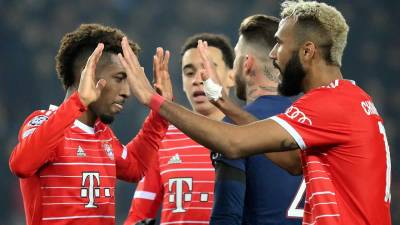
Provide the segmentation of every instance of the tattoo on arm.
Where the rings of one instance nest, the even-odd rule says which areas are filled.
[[[288,150],[292,150],[300,147],[298,145],[295,141],[291,141],[287,139],[286,139],[282,141],[281,140],[280,146],[281,150],[285,151]]]

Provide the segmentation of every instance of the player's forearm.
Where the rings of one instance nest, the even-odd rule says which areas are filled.
[[[222,98],[215,102],[213,104],[218,108],[237,125],[242,125],[257,121],[257,118],[252,115],[244,110],[233,102],[228,96],[224,94]]]
[[[208,148],[220,153],[234,157],[238,157],[239,152],[236,152],[233,148],[235,145],[235,132],[232,130],[236,130],[235,129],[234,125],[226,124],[209,119],[206,117],[192,112],[188,110],[181,106],[169,101],[165,101],[162,105],[159,112],[165,118],[171,123],[190,137],[197,142]]]
[[[62,104],[54,114],[45,122],[41,125],[31,134],[25,138],[21,137],[20,141],[14,149],[10,157],[9,164],[11,171],[21,178],[32,176],[40,167],[51,159],[57,146],[64,138],[64,133],[66,128],[70,127],[73,123],[87,108],[79,101],[79,96],[75,94]]]
[[[165,137],[166,132],[168,128],[168,122],[159,115],[152,110],[149,115],[146,119],[140,131],[132,140],[127,146],[128,153],[131,160],[123,161],[122,163],[128,163],[129,172],[123,171],[126,169],[119,169],[119,166],[124,167],[119,164],[117,169],[118,174],[122,174],[118,177],[131,182],[136,182],[142,178],[146,172],[150,164],[156,159],[158,150],[162,139]]]

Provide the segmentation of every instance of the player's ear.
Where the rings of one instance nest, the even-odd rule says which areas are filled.
[[[231,88],[235,86],[235,79],[234,75],[235,77],[234,70],[232,69],[228,69],[227,74],[226,84],[228,88]]]
[[[315,54],[316,48],[315,44],[313,42],[307,41],[302,47],[300,50],[300,59],[304,61],[306,63],[310,61],[311,61]]]
[[[254,66],[255,60],[253,56],[251,55],[246,55],[244,60],[244,64],[243,66],[245,74],[249,74],[253,68]]]

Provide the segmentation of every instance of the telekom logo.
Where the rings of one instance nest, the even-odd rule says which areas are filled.
[[[171,187],[175,186],[175,194],[170,194],[170,198],[169,201],[170,203],[175,202],[176,204],[176,208],[171,212],[175,213],[179,212],[183,212],[187,211],[183,208],[183,200],[187,201],[191,201],[191,193],[185,193],[183,191],[183,185],[186,184],[188,188],[189,192],[193,191],[192,190],[192,178],[172,178],[174,179],[169,179],[169,192],[172,193],[173,188]]]
[[[296,120],[301,123],[305,124],[312,125],[312,121],[301,111],[296,107],[292,106],[286,110],[285,115],[291,119]]]
[[[100,198],[100,176],[98,172],[83,172],[82,176],[82,180],[81,197],[84,198],[88,198],[89,202],[85,205],[85,208],[95,208],[99,207],[95,204],[95,198]],[[110,188],[104,188],[104,197],[111,197],[110,190]]]

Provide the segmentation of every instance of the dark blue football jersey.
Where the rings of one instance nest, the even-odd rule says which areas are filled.
[[[304,202],[303,198],[305,187],[302,181],[302,176],[293,176],[273,163],[262,154],[249,157],[237,160],[230,160],[223,157],[223,155],[212,153],[212,159],[217,165],[217,171],[214,198],[214,205],[210,225],[223,224],[280,225],[300,225],[302,220],[303,208]],[[289,98],[278,96],[261,96],[252,103],[244,107],[245,110],[259,119],[264,119],[276,115],[285,111],[291,104]],[[237,170],[235,174],[244,173],[245,179],[234,177],[237,175],[229,176],[218,176],[218,164],[225,164]],[[224,121],[232,123],[231,119],[225,118]]]

